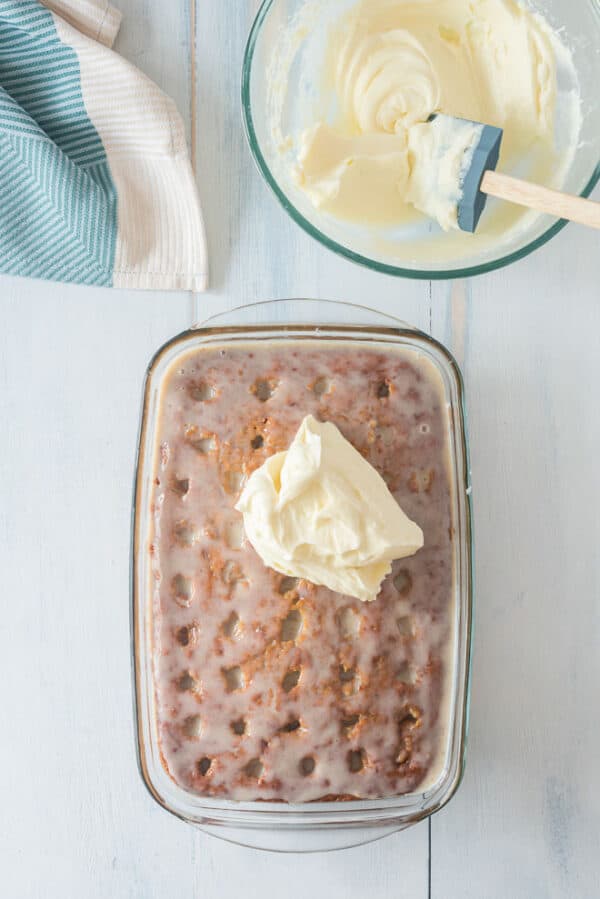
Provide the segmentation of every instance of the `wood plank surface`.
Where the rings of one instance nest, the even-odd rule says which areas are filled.
[[[0,467],[0,562],[4,576],[3,614],[0,618],[0,699],[4,724],[0,753],[0,895],[9,899],[267,899],[282,894],[291,899],[414,899],[594,899],[600,895],[600,711],[600,562],[599,467],[600,425],[596,397],[600,374],[600,250],[597,234],[572,226],[535,255],[505,270],[472,281],[433,285],[376,275],[334,256],[301,232],[278,207],[253,166],[242,132],[239,95],[242,54],[258,0],[116,0],[125,14],[117,48],[177,100],[193,146],[208,235],[212,287],[202,295],[109,291],[0,277],[0,414],[4,423]],[[432,820],[430,857],[428,823],[362,848],[310,856],[281,856],[245,849],[208,837],[163,812],[146,793],[136,769],[130,683],[129,584],[130,504],[142,382],[147,361],[162,342],[193,321],[248,301],[295,296],[335,299],[370,305],[430,330],[456,354],[465,374],[471,435],[476,544],[476,626],[470,747],[466,778],[453,802]]]
[[[242,60],[247,36],[258,2],[238,3],[234,17],[231,2],[219,4],[199,1],[196,18],[196,39],[198,94],[196,132],[198,176],[206,222],[212,273],[210,293],[197,297],[197,319],[239,304],[274,298],[313,297],[360,303],[385,310],[426,328],[429,321],[429,284],[403,281],[373,274],[331,254],[301,231],[279,207],[256,171],[242,132],[239,96]],[[363,848],[317,856],[279,856],[231,846],[200,835],[197,841],[196,895],[206,899],[220,899],[222,895],[275,896],[284,884],[288,899],[309,895],[359,897],[367,891],[374,897],[411,896],[426,899],[428,888],[428,824],[423,825]]]
[[[595,899],[600,893],[598,858],[600,851],[600,565],[599,561],[600,431],[597,396],[600,379],[600,245],[596,233],[571,225],[536,254],[507,269],[466,283],[433,288],[433,333],[456,353],[466,380],[470,424],[476,560],[475,580],[476,622],[470,740],[466,776],[458,794],[448,808],[432,819],[432,897],[541,899]]]

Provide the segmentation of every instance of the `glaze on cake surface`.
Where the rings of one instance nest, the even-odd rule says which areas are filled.
[[[152,602],[154,688],[162,762],[175,783],[194,793],[243,800],[311,801],[321,799],[380,798],[412,792],[435,777],[447,734],[448,648],[452,642],[454,606],[453,592],[452,497],[448,465],[448,421],[440,377],[433,365],[413,350],[381,345],[362,348],[334,341],[301,340],[226,344],[190,350],[174,361],[163,379],[156,439],[151,565],[156,587]],[[413,557],[396,562],[375,603],[365,603],[280,575],[265,566],[243,535],[242,516],[234,508],[246,477],[272,453],[287,449],[306,414],[333,422],[384,478],[403,509],[424,530],[425,546]]]

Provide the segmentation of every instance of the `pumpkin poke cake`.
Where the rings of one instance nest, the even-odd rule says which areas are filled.
[[[448,413],[440,373],[427,358],[400,346],[374,343],[349,346],[335,338],[211,343],[179,354],[164,374],[158,404],[152,475],[150,557],[153,585],[150,644],[156,722],[162,765],[174,783],[193,794],[229,799],[298,802],[385,798],[421,790],[438,776],[446,746],[454,621],[453,489],[449,461]],[[329,578],[326,564],[321,578],[310,576],[308,538],[294,540],[304,566],[297,569],[266,556],[257,537],[269,524],[263,503],[252,531],[248,528],[249,489],[276,459],[273,477],[277,488],[285,455],[308,422],[313,424],[310,439],[327,428],[353,464],[367,466],[419,540],[399,556],[393,540],[372,596],[339,592],[347,581]],[[346,501],[336,493],[320,540],[313,540],[312,553],[346,526]],[[352,507],[356,527],[381,517],[382,496],[374,491],[363,506]],[[281,529],[271,541],[284,542]]]

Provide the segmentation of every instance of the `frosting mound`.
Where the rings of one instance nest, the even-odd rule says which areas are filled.
[[[318,422],[309,414],[304,420],[288,450],[273,455],[251,475],[236,508],[243,513],[245,530],[250,543],[268,566],[285,575],[302,578],[364,601],[376,600],[382,581],[391,570],[391,561],[414,554],[423,544],[423,534],[420,528],[405,515],[378,473],[342,435],[334,424]]]

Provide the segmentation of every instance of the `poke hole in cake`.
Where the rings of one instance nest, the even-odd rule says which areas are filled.
[[[448,421],[440,378],[433,366],[413,351],[381,345],[359,348],[336,341],[287,341],[203,347],[188,351],[170,366],[162,385],[156,441],[151,564],[156,587],[152,602],[154,692],[162,761],[172,780],[191,793],[232,799],[300,801],[389,797],[416,791],[435,778],[447,736],[448,651],[454,633],[452,491],[449,473]],[[333,423],[383,477],[397,502],[423,530],[426,544],[415,556],[396,561],[375,602],[366,603],[267,568],[245,537],[236,503],[249,476],[273,454],[287,449],[306,414]]]

